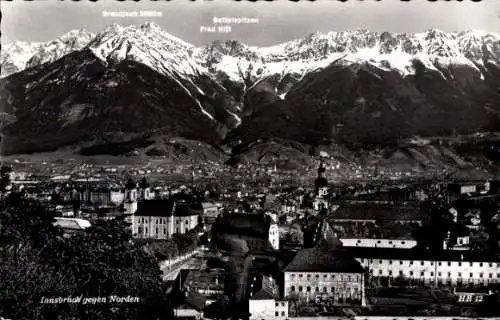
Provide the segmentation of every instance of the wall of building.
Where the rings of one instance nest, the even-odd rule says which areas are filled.
[[[250,315],[249,319],[252,320],[271,319],[275,319],[275,299],[263,300],[255,300],[249,299],[249,311]]]
[[[288,316],[289,306],[288,301],[282,300],[284,301],[275,301],[275,311],[274,318],[277,319],[284,319],[288,318]]]
[[[362,293],[364,290],[363,275],[359,273],[343,273],[321,272],[285,272],[284,285],[284,293],[285,297],[293,293],[304,299],[309,301],[317,298],[326,299],[333,298],[334,303],[338,304],[357,303],[352,301],[359,301],[360,305],[362,301]]]
[[[279,248],[279,229],[277,224],[271,224],[269,230],[269,241],[272,247],[276,250],[280,249]]]
[[[500,262],[476,262],[454,261],[407,260],[377,259],[356,258],[369,272],[372,277],[386,277],[393,278],[402,277],[421,281],[425,283],[432,283],[450,285],[456,285],[461,283],[465,285],[470,284],[477,285],[481,284],[500,283]]]
[[[173,216],[166,217],[152,216],[133,216],[133,220],[132,231],[134,236],[138,238],[167,239],[171,237],[175,233],[183,234],[195,228],[198,224],[198,215],[192,216],[177,217]]]
[[[111,203],[113,203],[117,205],[123,203],[124,199],[124,194],[123,192],[115,191],[111,191],[110,198]]]
[[[365,247],[392,248],[409,249],[414,248],[417,244],[417,240],[407,239],[381,239],[359,238],[340,238],[340,240],[345,247]]]

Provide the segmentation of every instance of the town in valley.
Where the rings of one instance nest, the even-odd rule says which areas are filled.
[[[340,181],[333,175],[341,167],[327,158],[318,158],[315,166],[305,169],[308,173],[293,179],[294,173],[275,165],[249,167],[194,163],[170,167],[149,164],[140,166],[103,164],[59,165],[18,161],[2,166],[2,193],[4,200],[17,194],[38,201],[53,215],[53,224],[62,230],[66,239],[86,232],[102,221],[123,220],[132,239],[156,259],[172,303],[172,315],[179,319],[218,319],[236,317],[243,319],[285,319],[318,317],[423,316],[498,316],[492,307],[499,304],[500,266],[500,182],[496,180],[456,180],[449,174],[440,180],[424,178],[375,179]]]

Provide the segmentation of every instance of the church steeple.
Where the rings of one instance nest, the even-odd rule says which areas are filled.
[[[318,176],[316,180],[315,181],[315,185],[317,194],[319,194],[319,192],[322,188],[326,188],[328,186],[328,182],[324,175],[326,169],[323,163],[324,162],[321,162],[318,168],[317,173],[318,171]]]
[[[320,211],[320,210],[329,208],[328,199],[328,182],[324,175],[326,170],[323,162],[321,162],[318,168],[318,176],[315,182],[315,194],[316,196],[313,203],[313,206],[316,211]]]
[[[125,185],[124,201],[123,202],[125,212],[129,214],[134,214],[137,208],[137,197],[138,199],[137,190],[137,185],[134,180],[132,178],[128,179]]]

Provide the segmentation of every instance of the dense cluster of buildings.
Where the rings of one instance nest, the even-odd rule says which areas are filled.
[[[321,306],[325,311],[329,308],[363,308],[372,304],[368,288],[401,286],[412,288],[433,287],[450,289],[455,293],[457,303],[470,300],[466,294],[476,288],[490,289],[500,284],[500,261],[494,251],[499,248],[490,248],[494,234],[483,235],[500,224],[500,210],[497,206],[500,190],[498,182],[462,182],[390,186],[371,185],[352,187],[332,187],[326,177],[326,167],[321,163],[318,169],[313,191],[300,187],[251,190],[245,186],[225,190],[215,195],[206,190],[192,190],[156,187],[152,188],[145,178],[138,183],[130,179],[122,186],[96,184],[64,185],[49,194],[70,206],[59,205],[61,214],[57,221],[58,225],[68,230],[83,230],[89,226],[85,219],[91,220],[86,213],[93,210],[102,217],[125,216],[130,223],[133,237],[143,239],[169,239],[175,234],[187,233],[202,226],[209,240],[210,252],[216,256],[230,255],[234,247],[228,244],[233,240],[246,244],[242,254],[252,257],[252,270],[246,270],[251,275],[247,294],[249,319],[288,319],[293,313],[297,315],[297,306]],[[223,266],[214,267],[205,265],[180,272],[178,281],[183,298],[175,310],[178,318],[203,318],[205,308],[220,301],[227,293],[228,274]],[[426,248],[421,242],[417,232],[432,223],[429,210],[423,204],[435,205],[448,222],[440,248]],[[263,265],[273,265],[274,270],[264,270]]]

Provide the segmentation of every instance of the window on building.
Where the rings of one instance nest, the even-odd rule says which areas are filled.
[[[434,273],[432,272],[430,272],[430,276],[433,277],[434,275]]]
[[[307,292],[311,292],[311,287],[309,286],[307,286],[307,290],[306,288]]]
[[[394,242],[390,241],[389,240],[389,244],[392,244]]]
[[[421,261],[421,265],[423,266],[424,265],[424,261]]]
[[[275,314],[275,316],[279,316],[279,312],[276,311]]]
[[[451,262],[448,262],[447,265],[450,266],[451,266]]]
[[[379,240],[378,239],[377,244],[380,244],[382,242]]]
[[[319,274],[316,274],[316,278],[318,279],[319,278]]]
[[[392,265],[392,260],[389,260],[389,265]]]
[[[404,245],[405,243],[405,241],[403,241],[400,243]]]
[[[489,267],[493,267],[493,263],[490,262],[489,265]]]
[[[158,228],[156,226],[155,230],[155,234],[158,234]]]
[[[434,264],[434,262],[431,261],[430,264],[432,267]]]
[[[470,262],[470,266],[472,267],[473,266],[473,262]]]
[[[327,291],[327,287],[323,287],[323,292],[326,293]]]
[[[443,264],[440,262],[437,264],[440,266]]]
[[[283,302],[280,304],[284,307],[285,306],[285,302]]]
[[[483,263],[482,262],[478,264],[480,265],[478,266],[483,267]]]
[[[471,278],[473,278],[473,273],[470,273],[469,276]]]
[[[400,265],[403,265],[403,261],[401,259],[400,261]]]
[[[295,292],[295,286],[291,286],[291,291],[294,292]]]
[[[451,276],[451,272],[447,272],[449,273],[447,274],[450,279]]]
[[[425,272],[421,272],[421,273],[422,278],[425,274]]]
[[[310,279],[311,275],[309,273],[307,276],[308,281]]]
[[[299,274],[299,278],[302,278],[303,276],[303,274]]]
[[[484,274],[482,272],[479,274],[480,278],[484,278],[483,277]]]
[[[414,272],[413,274],[413,271],[411,271],[409,272],[410,276],[413,276]]]
[[[460,272],[458,272],[458,277],[462,277],[462,273]]]
[[[316,287],[316,292],[319,292],[319,287]]]
[[[491,273],[489,273],[489,278],[492,278],[493,276],[493,274]]]
[[[327,278],[327,274],[324,274],[324,278]]]
[[[440,272],[438,272],[438,276],[441,277],[442,275],[442,273]]]
[[[303,291],[303,287],[301,286],[299,286],[298,290],[299,288],[299,292],[302,292]]]
[[[497,278],[500,278],[500,273],[497,273]]]
[[[379,260],[379,264],[382,264],[382,260]]]
[[[410,260],[409,265],[413,265],[413,261],[411,261]]]
[[[331,292],[334,293],[335,291],[335,287],[331,287]]]
[[[333,273],[331,276],[332,279],[335,279],[335,275]]]
[[[403,275],[403,271],[399,271],[399,276],[403,277],[404,273]]]
[[[388,272],[389,276],[392,276],[392,270],[389,270]]]
[[[458,266],[461,267],[462,265],[462,263],[460,262],[458,262]]]
[[[279,305],[279,303],[277,301],[275,304],[275,307],[278,307]]]
[[[383,273],[383,271],[381,270],[379,270],[379,275],[382,275]]]

